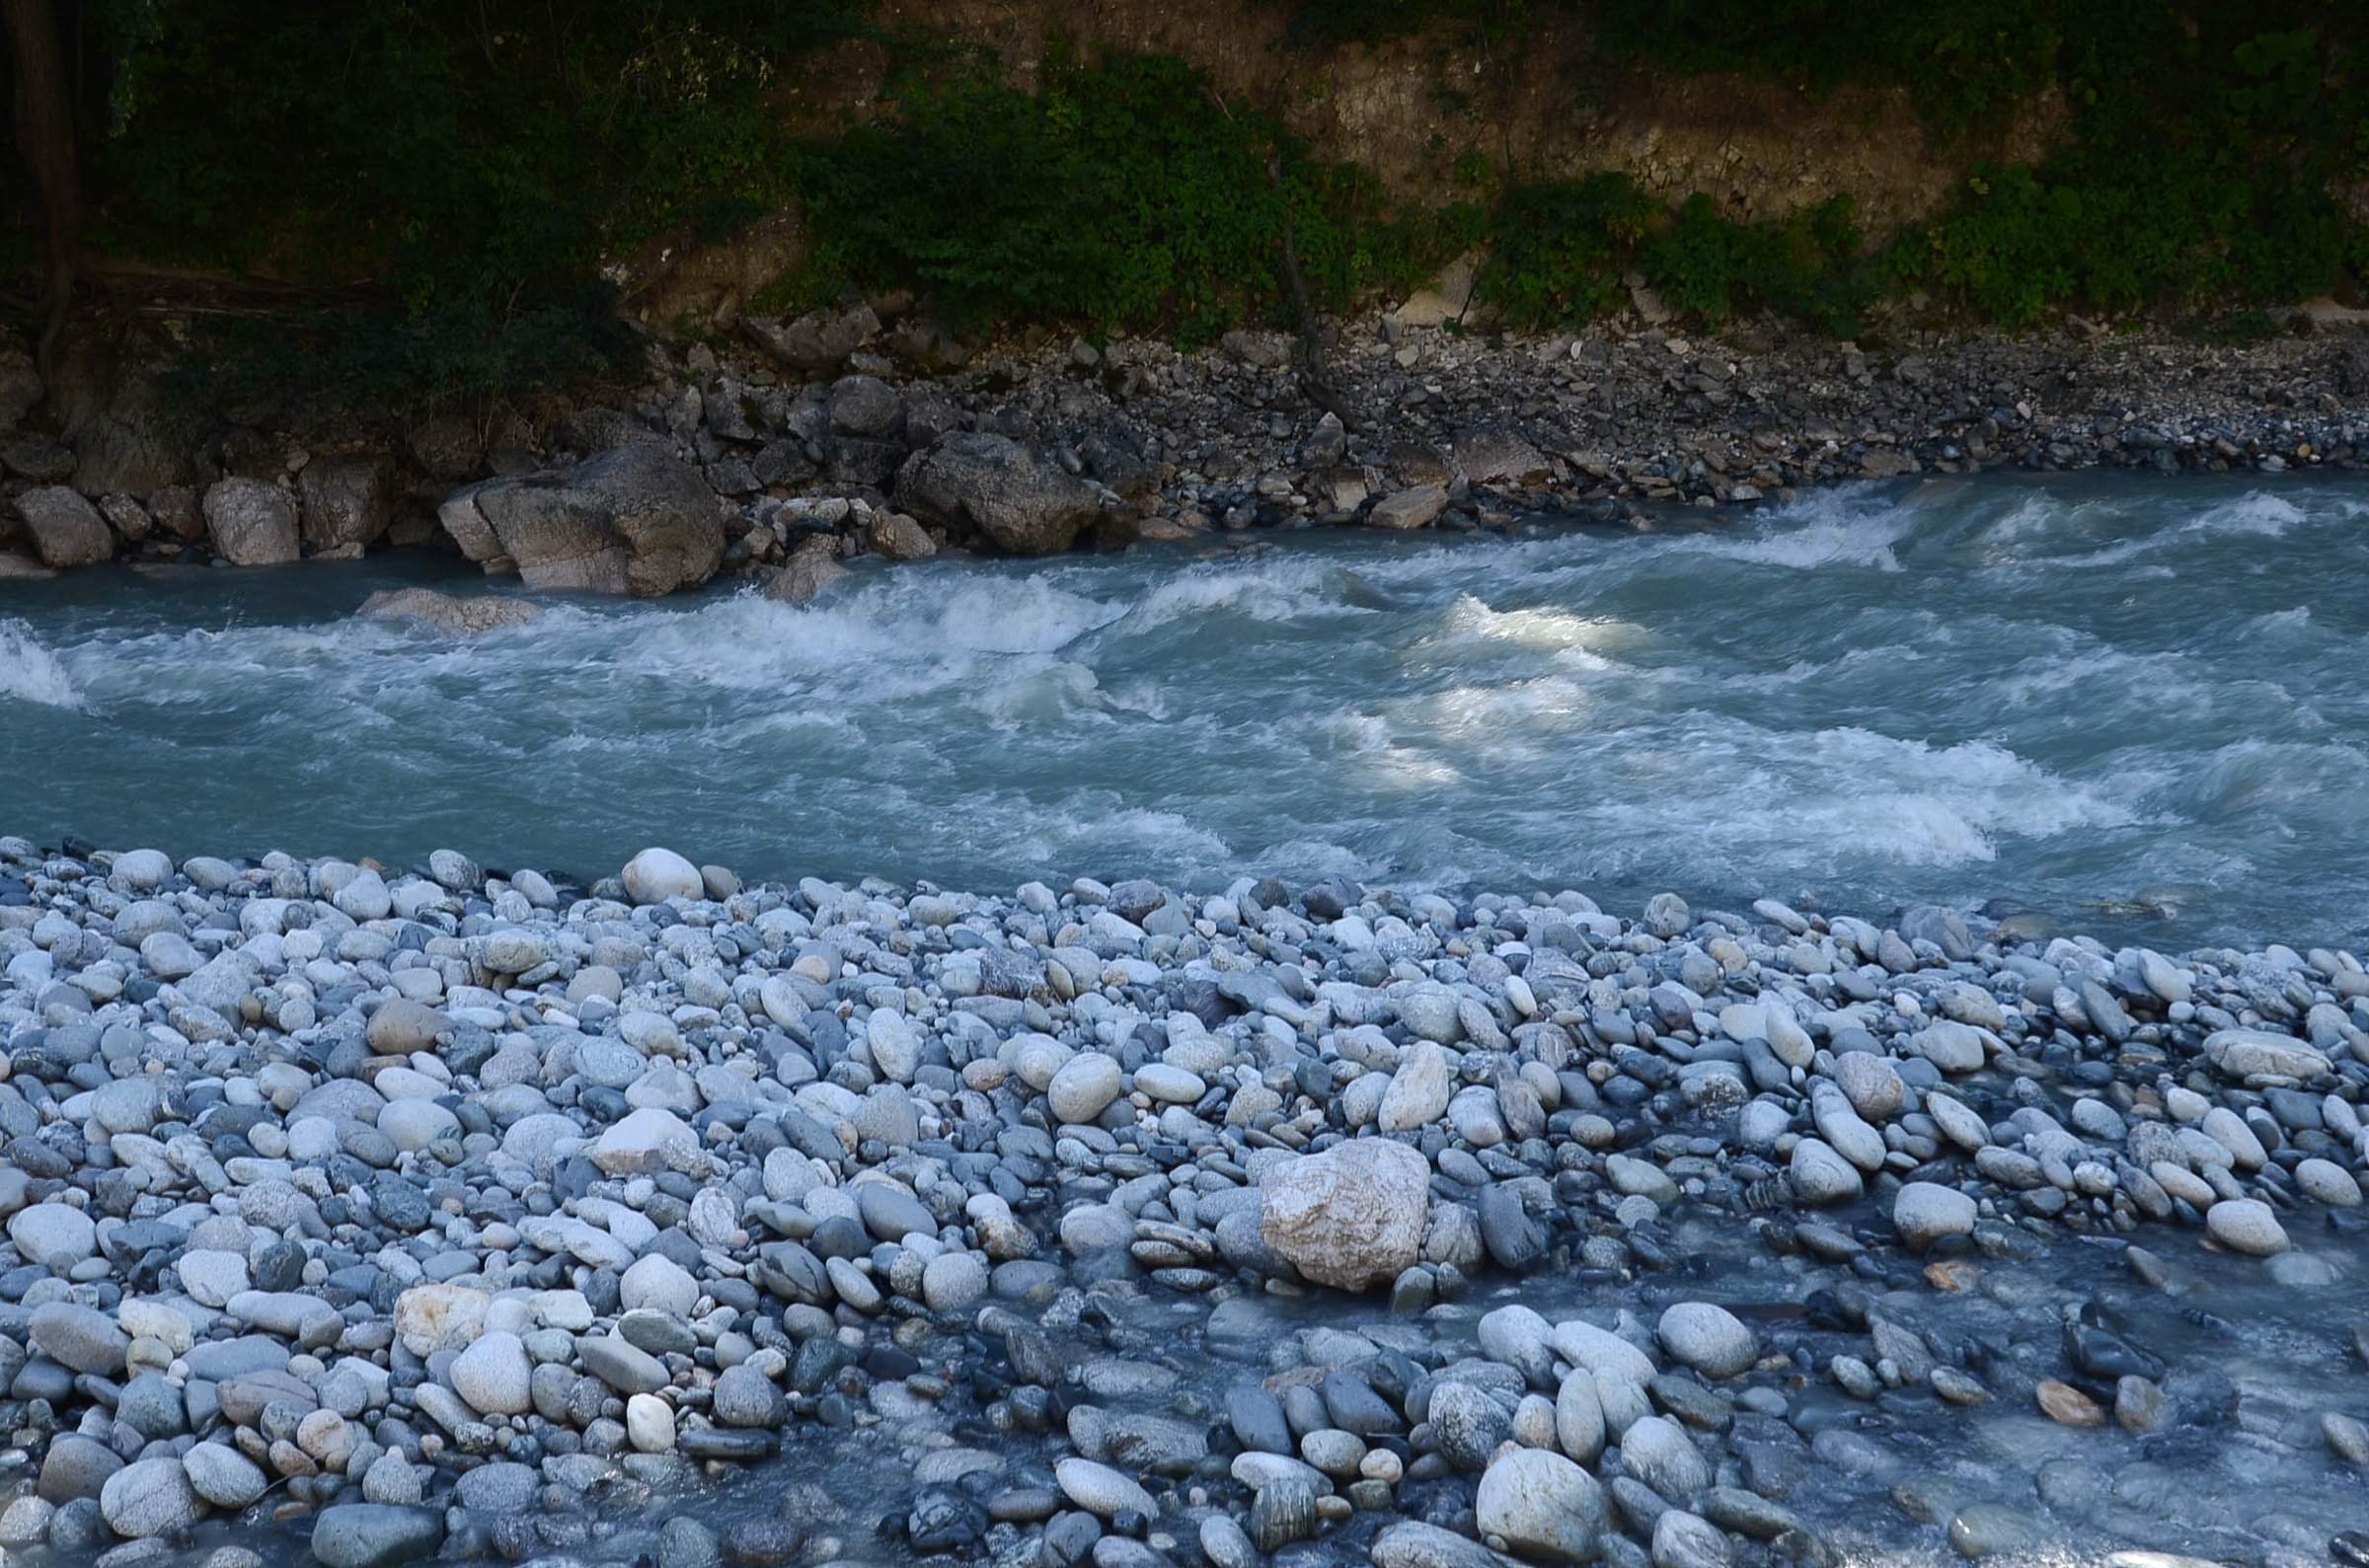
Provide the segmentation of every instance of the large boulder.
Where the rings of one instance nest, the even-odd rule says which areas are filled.
[[[774,318],[745,318],[742,328],[753,342],[771,357],[802,373],[834,372],[848,357],[879,336],[882,325],[869,305],[859,301],[814,312],[786,323]]]
[[[285,563],[300,559],[300,535],[297,509],[293,498],[278,486],[252,479],[233,477],[218,482],[206,490],[202,508],[215,551],[234,565],[251,566]]]
[[[1100,501],[1095,489],[1056,464],[1017,442],[993,433],[955,431],[908,459],[896,477],[897,505],[922,519],[948,525],[968,524],[1009,554],[1026,556],[1051,555],[1068,549],[1100,513]]]
[[[142,1458],[111,1474],[103,1485],[100,1499],[102,1515],[115,1534],[134,1539],[181,1533],[194,1526],[204,1514],[205,1505],[193,1488],[181,1461],[174,1457]]]
[[[763,591],[767,599],[793,606],[804,605],[848,572],[838,561],[835,542],[827,537],[814,537],[804,542],[776,572]]]
[[[2205,1039],[2203,1053],[2224,1076],[2240,1080],[2259,1078],[2308,1081],[2331,1072],[2330,1057],[2305,1042],[2283,1034],[2254,1028],[2234,1027],[2217,1030]]]
[[[1448,493],[1445,485],[1430,484],[1413,486],[1384,496],[1373,505],[1366,519],[1371,527],[1402,531],[1422,528],[1434,521],[1446,507]]]
[[[32,355],[13,336],[0,336],[0,431],[11,429],[29,412],[39,405],[43,396],[43,387]]]
[[[190,467],[192,443],[190,416],[143,376],[117,376],[95,365],[64,376],[59,398],[66,407],[66,426],[75,452],[74,485],[88,494],[121,493],[142,494],[184,482]]]
[[[443,1516],[431,1510],[371,1503],[347,1503],[327,1508],[318,1515],[311,1538],[312,1555],[326,1568],[386,1568],[432,1555],[443,1539]]]
[[[629,898],[637,905],[658,904],[675,897],[697,900],[705,896],[704,880],[697,866],[679,854],[661,847],[650,847],[637,854],[622,869],[621,878]]]
[[[713,496],[698,472],[653,442],[632,442],[569,468],[484,482],[453,494],[439,510],[443,525],[468,558],[494,571],[514,568],[528,587],[652,597],[707,581],[722,562],[726,543]]]
[[[383,458],[371,456],[315,457],[297,476],[303,542],[316,556],[355,558],[387,531],[392,516],[397,485],[393,469]]]
[[[374,592],[355,612],[361,617],[419,623],[450,635],[475,635],[524,623],[540,613],[539,607],[522,599],[483,594],[454,596],[420,586]]]
[[[1267,1176],[1261,1188],[1261,1232],[1264,1242],[1313,1283],[1359,1292],[1390,1281],[1416,1262],[1429,1216],[1429,1164],[1419,1151],[1385,1139],[1357,1139],[1294,1160]]]
[[[115,536],[92,503],[69,485],[47,485],[28,489],[17,497],[16,505],[41,561],[49,567],[74,567],[105,561],[115,553]]]
[[[1580,1563],[1594,1559],[1607,1518],[1603,1492],[1595,1478],[1573,1461],[1547,1449],[1525,1448],[1512,1450],[1487,1467],[1476,1496],[1476,1522],[1483,1534],[1500,1538],[1517,1554],[1549,1561]]]
[[[1550,477],[1552,464],[1525,438],[1516,431],[1500,426],[1489,426],[1467,430],[1454,438],[1453,451],[1456,466],[1475,484],[1512,483],[1528,484]]]

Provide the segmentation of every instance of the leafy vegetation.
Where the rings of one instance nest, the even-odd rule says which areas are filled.
[[[2195,310],[2216,301],[2289,301],[2369,278],[2369,228],[2331,193],[2369,173],[2369,34],[2313,0],[2269,0],[2239,8],[2145,0],[2105,7],[2063,0],[1606,0],[1602,22],[1613,47],[1669,69],[1744,71],[1824,91],[1847,83],[1905,88],[1924,119],[1944,139],[1996,129],[2017,107],[2053,88],[2071,115],[2060,150],[2039,164],[1977,167],[1955,205],[1897,241],[1885,266],[1902,283],[1937,288],[1989,320],[2021,328],[2051,308]]]
[[[89,239],[102,254],[335,289],[318,306],[225,334],[205,346],[227,380],[268,382],[297,397],[319,387],[389,402],[532,391],[621,364],[632,343],[595,272],[601,256],[679,227],[715,235],[780,205],[792,195],[790,142],[768,94],[804,50],[863,26],[843,0],[557,0],[532,7],[422,0],[330,7],[261,7],[243,0],[115,0],[86,8],[86,46],[107,68],[93,74],[82,109],[97,217]]]
[[[2053,92],[2070,118],[2058,151],[2039,163],[1975,167],[1956,202],[1874,257],[1855,261],[1837,248],[1847,213],[1774,231],[1725,223],[1699,201],[1686,203],[1640,258],[1626,250],[1639,219],[1610,187],[1588,181],[1514,191],[1499,215],[1498,292],[1520,319],[1567,319],[1574,300],[1603,302],[1617,262],[1648,272],[1676,305],[1711,320],[1748,303],[1844,331],[1885,286],[1931,289],[1984,319],[2020,328],[2060,307],[2118,313],[2283,301],[2369,283],[2369,226],[2331,193],[2369,178],[2369,36],[2355,7],[2278,0],[2241,7],[2150,0],[2106,6],[2064,0],[1600,0],[1586,13],[1596,40],[1613,54],[1655,69],[1738,73],[1824,95],[1849,85],[1903,90],[1934,136],[1953,146],[2000,131],[2019,110]],[[1316,38],[1369,41],[1429,29],[1506,29],[1551,10],[1546,0],[1297,0],[1293,30]]]
[[[1620,173],[1601,173],[1581,180],[1513,186],[1492,215],[1493,248],[1481,296],[1518,326],[1576,326],[1626,301],[1625,278],[1633,272],[1684,316],[1717,326],[1741,311],[1770,310],[1841,335],[1856,331],[1863,312],[1878,293],[1878,264],[1864,255],[1850,200],[1843,196],[1788,220],[1747,225],[1721,216],[1708,195],[1698,192],[1672,211]]]
[[[315,302],[211,339],[201,355],[222,384],[401,403],[450,396],[510,396],[631,365],[635,345],[599,276],[602,261],[661,235],[720,236],[800,200],[814,248],[782,295],[799,302],[853,287],[920,292],[965,326],[1042,321],[1204,338],[1239,322],[1292,318],[1288,252],[1315,306],[1337,310],[1483,247],[1483,296],[1517,324],[1575,324],[1621,304],[1633,273],[1695,321],[1767,310],[1847,334],[1887,291],[1918,289],[1987,320],[2022,328],[2058,309],[2221,314],[2369,282],[2369,226],[2332,193],[2369,178],[2369,45],[2313,0],[2261,0],[2241,9],[2158,0],[1597,0],[1583,13],[1603,47],[1652,69],[1741,71],[1819,94],[1854,85],[1901,89],[1944,143],[1974,150],[2042,94],[2061,107],[2063,130],[2042,162],[1975,165],[1955,201],[1878,249],[1866,245],[1847,198],[1778,223],[1737,223],[1700,194],[1671,207],[1616,173],[1555,181],[1439,144],[1459,199],[1427,210],[1392,203],[1368,169],[1318,158],[1271,113],[1221,99],[1199,73],[1171,57],[1053,58],[1031,93],[930,39],[899,38],[895,113],[827,141],[797,141],[782,100],[811,48],[870,31],[863,0],[550,0],[532,8],[428,0],[288,10],[239,0],[91,0],[59,9],[80,31],[77,99],[92,195],[89,243],[102,255],[307,287]],[[1304,44],[1370,43],[1424,31],[1502,41],[1573,0],[1277,0]],[[21,231],[0,234],[0,253],[26,261]]]
[[[2074,135],[2060,152],[2041,164],[1977,170],[1955,209],[1898,243],[1901,275],[1941,286],[1992,320],[2019,327],[2063,304],[2118,313],[2150,307],[2190,310],[2218,301],[2290,301],[2369,277],[2369,228],[2335,201],[2332,187],[2369,172],[2369,88],[2360,38],[2324,33],[2311,19],[2320,8],[2271,1],[2235,16],[2216,7],[2191,19],[2148,6],[2112,25],[2069,9],[2061,84],[2075,113]]]
[[[898,118],[805,150],[798,178],[819,245],[805,286],[816,294],[851,284],[923,292],[961,323],[1074,321],[1098,329],[1168,329],[1192,341],[1279,309],[1287,292],[1278,266],[1287,235],[1317,306],[1339,310],[1384,283],[1405,284],[1444,259],[1443,244],[1467,220],[1457,212],[1402,220],[1392,214],[1370,173],[1315,160],[1270,117],[1222,102],[1198,73],[1170,56],[1135,56],[1089,64],[1055,58],[1033,96],[977,73],[913,87]]]

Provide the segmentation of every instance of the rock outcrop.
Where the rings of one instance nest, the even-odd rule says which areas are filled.
[[[249,566],[278,564],[297,560],[301,555],[298,510],[293,498],[278,486],[251,479],[235,477],[216,482],[205,493],[202,510],[215,551],[234,565]]]
[[[954,431],[906,461],[896,477],[896,497],[900,506],[925,521],[975,527],[1004,553],[1042,557],[1069,549],[1101,512],[1097,491],[1053,462],[1007,437],[990,433]]]
[[[565,469],[490,481],[466,487],[442,503],[440,521],[465,555],[493,571],[515,569],[525,584],[536,589],[653,596],[706,582],[722,562],[726,543],[713,495],[699,474],[653,442],[632,442]]]

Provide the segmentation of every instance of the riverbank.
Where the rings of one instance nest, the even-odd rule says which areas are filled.
[[[1447,898],[1247,876],[1207,896],[1127,880],[980,896],[876,882],[762,884],[653,849],[585,888],[441,852],[416,871],[344,860],[188,859],[0,840],[4,1303],[0,1540],[85,1560],[117,1535],[155,1542],[120,1560],[254,1564],[264,1538],[224,1529],[250,1513],[306,1539],[330,1568],[432,1554],[697,1564],[907,1560],[1484,1565],[1491,1552],[1655,1564],[1837,1560],[1842,1549],[1979,1554],[2142,1548],[2264,1564],[2358,1555],[2368,1520],[2342,1467],[2369,1461],[2358,1349],[2333,1343],[2360,1272],[2369,975],[2350,953],[2040,944],[1924,906],[1888,927],[1765,901],[1723,912],[1661,893],[1626,917],[1572,892]],[[712,1476],[752,1462],[791,1478],[754,1505]]]
[[[136,382],[72,433],[40,427],[30,396],[0,405],[27,421],[0,444],[0,577],[115,560],[274,564],[404,547],[457,554],[540,588],[658,594],[735,571],[764,578],[783,599],[808,599],[860,555],[905,560],[951,551],[1029,555],[1258,529],[1332,525],[1470,529],[1536,512],[1628,521],[1642,504],[1750,505],[1840,480],[1989,471],[2353,472],[2369,465],[2369,339],[2353,325],[2239,345],[2159,334],[1935,337],[1875,349],[1750,326],[1708,339],[1645,324],[1659,309],[1645,297],[1619,323],[1574,336],[1490,337],[1453,329],[1451,301],[1423,294],[1394,313],[1337,324],[1313,379],[1303,350],[1281,334],[1237,334],[1197,354],[1150,340],[963,345],[919,316],[885,322],[862,305],[789,323],[750,321],[739,343],[652,350],[653,380],[621,406],[564,408],[478,424],[442,416],[401,431],[352,428],[316,410],[242,411],[251,423],[160,408]]]

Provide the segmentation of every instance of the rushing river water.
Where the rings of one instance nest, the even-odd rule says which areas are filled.
[[[1927,899],[2025,911],[2157,941],[2356,939],[2369,930],[2368,489],[2344,485],[2089,480],[1895,485],[1830,491],[1708,530],[1686,516],[1651,534],[1543,528],[1511,537],[1291,535],[1250,549],[1175,548],[1036,563],[951,561],[859,572],[809,609],[784,609],[735,586],[662,603],[553,602],[533,624],[467,640],[349,615],[370,590],[437,574],[421,561],[235,572],[181,568],[0,586],[0,830],[196,853],[268,849],[415,860],[439,845],[592,876],[653,839],[753,875],[877,874],[962,886],[1133,872],[1217,886],[1244,870],[1443,887],[1573,886],[1626,900],[1661,887],[1736,901],[1763,893],[1872,913]]]

